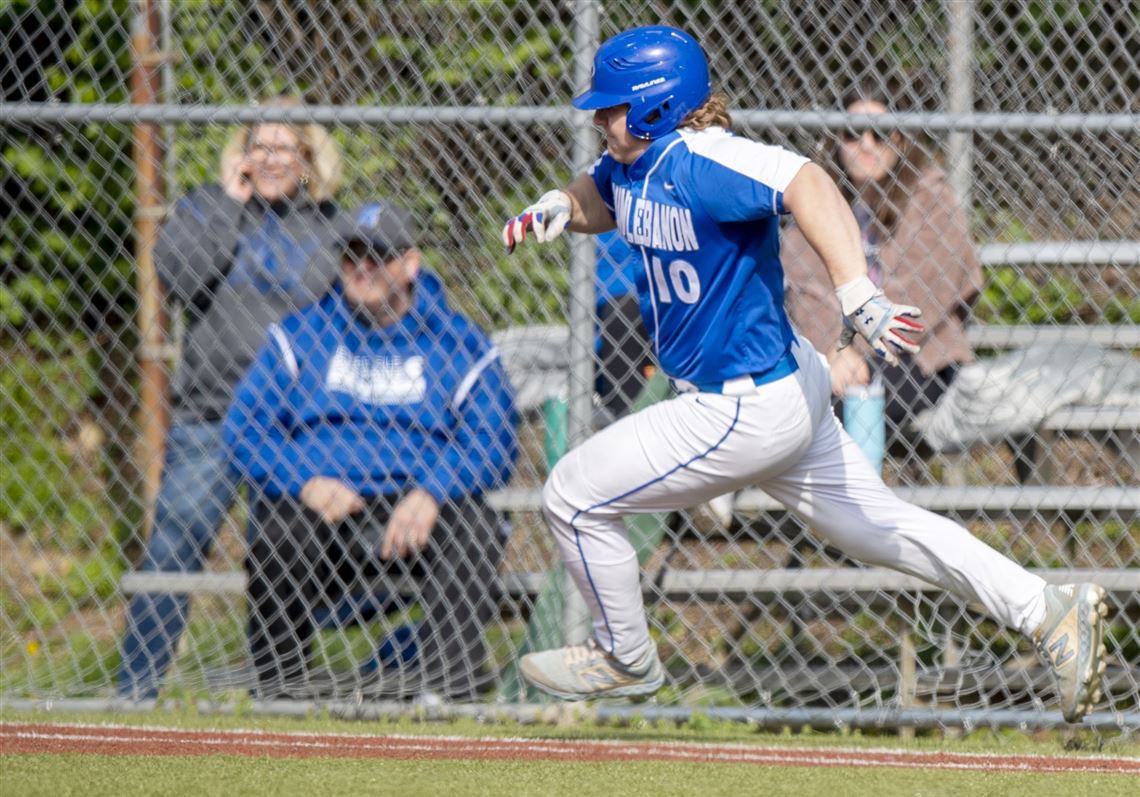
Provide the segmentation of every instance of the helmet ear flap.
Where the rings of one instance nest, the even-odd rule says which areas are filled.
[[[653,109],[645,116],[644,121],[647,126],[652,126],[660,122],[662,118],[668,115],[670,108],[670,102],[666,100]]]
[[[677,126],[671,115],[674,97],[671,95],[635,117],[631,112],[627,119],[627,127],[632,135],[637,138],[649,140],[656,138],[670,131]]]

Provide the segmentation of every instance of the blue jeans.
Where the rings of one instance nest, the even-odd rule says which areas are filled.
[[[156,506],[154,523],[142,567],[143,571],[201,572],[219,526],[234,499],[240,478],[228,467],[224,451],[221,422],[174,424],[167,438],[163,474]],[[134,596],[129,604],[118,682],[119,695],[134,699],[156,698],[162,679],[171,662],[178,641],[185,627],[189,606],[189,596],[185,594],[141,593]]]

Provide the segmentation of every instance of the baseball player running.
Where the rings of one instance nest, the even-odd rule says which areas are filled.
[[[835,545],[856,558],[913,575],[983,607],[993,618],[1030,636],[1057,677],[1063,717],[1078,722],[1100,699],[1105,650],[1101,640],[1107,608],[1104,589],[1092,583],[1050,586],[949,520],[900,500],[882,481],[831,411],[829,374],[822,356],[791,328],[783,308],[783,270],[779,259],[778,215],[789,212],[826,265],[846,318],[845,346],[858,333],[888,362],[917,351],[918,309],[893,303],[868,279],[858,225],[837,188],[821,167],[788,150],[733,135],[723,95],[711,94],[707,62],[699,43],[682,31],[662,25],[630,29],[602,43],[595,57],[591,87],[572,101],[573,107],[594,111],[594,124],[605,133],[606,153],[565,189],[550,191],[505,225],[502,238],[510,251],[530,234],[541,244],[567,230],[595,234],[612,229],[640,252],[639,303],[660,364],[680,395],[609,425],[562,458],[549,476],[543,491],[544,510],[565,563],[592,614],[593,635],[583,644],[525,655],[521,674],[536,687],[564,700],[651,695],[664,684],[665,672],[651,639],[641,594],[638,562],[621,518],[626,514],[677,510],[748,485],[758,485]]]

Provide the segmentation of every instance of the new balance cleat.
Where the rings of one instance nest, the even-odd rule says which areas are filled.
[[[1103,641],[1103,625],[1108,610],[1104,589],[1092,583],[1045,587],[1046,619],[1033,636],[1039,652],[1051,667],[1056,677],[1062,713],[1067,722],[1078,722],[1102,699],[1101,682],[1105,669],[1106,650]]]
[[[655,650],[651,649],[636,665],[626,666],[608,654],[591,638],[584,644],[528,654],[522,657],[519,670],[526,681],[543,692],[564,700],[573,701],[613,697],[645,698],[655,693],[664,685],[664,668]]]

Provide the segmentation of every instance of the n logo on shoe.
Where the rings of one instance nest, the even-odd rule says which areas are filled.
[[[1068,643],[1068,635],[1066,632],[1056,639],[1048,648],[1051,657],[1053,658],[1055,666],[1060,667],[1076,654],[1067,649]]]
[[[622,677],[606,664],[600,664],[581,670],[578,677],[592,687],[599,689],[621,686],[629,680]]]

